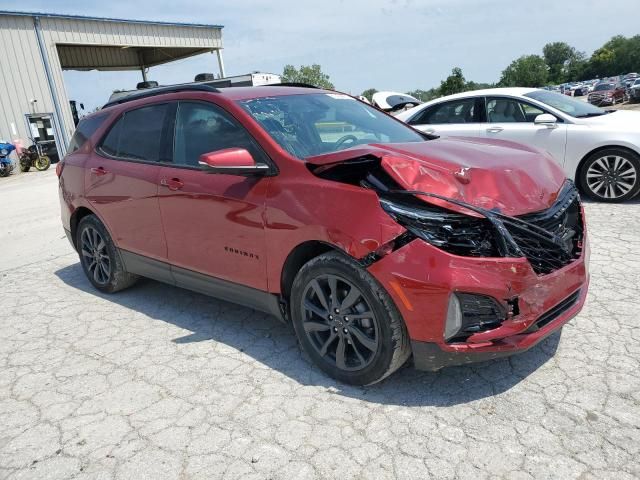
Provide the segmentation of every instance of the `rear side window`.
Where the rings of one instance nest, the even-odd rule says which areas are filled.
[[[428,108],[409,122],[411,124],[454,124],[477,123],[476,117],[475,106],[476,102],[475,98],[464,99],[446,102]]]
[[[144,107],[126,112],[112,127],[100,146],[101,151],[110,156],[125,159],[157,162],[167,160],[163,150],[163,130],[165,126],[165,121],[169,108],[169,104],[161,104]]]
[[[71,139],[68,150],[68,153],[72,153],[80,149],[100,127],[108,116],[108,114],[103,114],[101,115],[96,115],[82,120],[78,125],[74,134]]]

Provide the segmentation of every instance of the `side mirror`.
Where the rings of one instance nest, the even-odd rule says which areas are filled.
[[[246,149],[238,148],[230,148],[213,152],[205,153],[200,156],[199,163],[205,172],[215,174],[224,174],[244,176],[260,176],[268,174],[270,170],[268,165],[261,163],[256,163],[253,157]]]
[[[538,125],[542,125],[547,127],[550,128],[556,128],[557,126],[557,118],[554,116],[550,114],[539,114],[534,120],[534,124]]]

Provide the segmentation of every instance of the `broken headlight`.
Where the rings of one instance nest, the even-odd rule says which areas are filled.
[[[392,201],[386,198],[380,198],[382,208],[396,221],[413,234],[434,246],[453,254],[462,256],[495,257],[501,256],[498,252],[495,240],[494,227],[486,218],[473,217],[433,206],[419,206],[402,202]]]

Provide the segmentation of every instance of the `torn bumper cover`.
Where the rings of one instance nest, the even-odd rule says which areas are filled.
[[[369,271],[385,286],[403,315],[412,343],[415,364],[418,369],[435,370],[447,366],[487,360],[526,351],[557,330],[580,311],[587,295],[589,247],[584,226],[584,216],[575,187],[568,181],[552,206],[545,211],[514,217],[510,217],[457,202],[459,206],[472,210],[485,218],[471,217],[467,224],[446,225],[439,230],[428,223],[436,217],[427,215],[421,224],[419,215],[405,215],[411,208],[401,203],[395,211],[395,219],[418,237],[369,266]],[[455,236],[459,228],[465,228],[465,235]],[[393,208],[382,206],[394,217]],[[480,220],[488,222],[489,227],[481,224]],[[453,215],[452,220],[461,221],[459,217]]]

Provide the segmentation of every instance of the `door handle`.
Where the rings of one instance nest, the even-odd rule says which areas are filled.
[[[493,127],[487,128],[487,130],[486,131],[490,133],[498,133],[504,130],[504,129],[505,128],[496,126],[497,127]]]
[[[182,189],[184,187],[184,183],[179,179],[177,178],[173,178],[168,180],[167,179],[163,179],[160,181],[160,185],[166,187],[170,190],[174,191]]]
[[[101,176],[105,175],[109,172],[102,167],[95,167],[90,169],[91,173],[96,175],[97,176]]]

